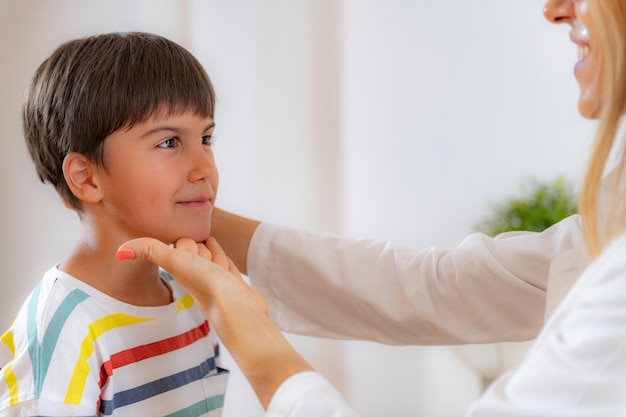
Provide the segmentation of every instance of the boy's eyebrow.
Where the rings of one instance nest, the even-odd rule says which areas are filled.
[[[186,132],[187,129],[182,128],[173,126],[158,126],[160,127],[153,128],[141,135],[142,138],[157,133],[165,131],[170,131],[178,134]],[[215,127],[215,122],[211,122],[203,131],[207,131]]]

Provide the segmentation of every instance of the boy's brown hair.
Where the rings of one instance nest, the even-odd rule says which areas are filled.
[[[63,174],[63,159],[71,152],[80,153],[93,162],[104,165],[103,145],[106,137],[119,129],[128,128],[158,113],[173,114],[190,111],[205,117],[214,117],[215,94],[210,80],[204,68],[190,52],[176,43],[157,35],[139,32],[105,34],[72,40],[61,45],[38,68],[26,93],[22,112],[24,133],[28,148],[41,180],[52,184],[65,202],[80,212],[81,204],[68,187]]]

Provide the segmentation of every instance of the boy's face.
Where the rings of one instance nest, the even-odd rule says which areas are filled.
[[[147,236],[171,243],[184,236],[199,242],[207,239],[210,233],[211,217],[218,186],[218,174],[214,160],[211,138],[214,127],[213,120],[190,113],[179,115],[156,115],[145,122],[136,124],[130,129],[120,129],[106,138],[104,146],[104,167],[99,167],[99,176],[102,189],[102,213],[112,228],[116,228],[128,238]]]

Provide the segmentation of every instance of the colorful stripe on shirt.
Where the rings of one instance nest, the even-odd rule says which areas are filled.
[[[39,343],[37,329],[37,309],[41,283],[35,289],[29,302],[27,317],[28,349],[31,359],[32,369],[34,381],[35,398],[39,398],[53,352],[54,352],[60,334],[66,321],[76,306],[89,297],[86,293],[77,289],[73,290],[63,301],[54,314],[42,339],[42,343]]]
[[[27,348],[30,356],[35,398],[40,396],[56,348],[63,328],[68,322],[72,314],[81,303],[90,298],[88,294],[78,289],[72,290],[61,302],[50,319],[42,338],[39,338],[37,321],[41,288],[41,283],[33,292],[27,306],[26,322]],[[212,353],[199,364],[190,368],[123,391],[113,393],[113,398],[108,400],[98,398],[94,410],[98,410],[105,415],[112,415],[117,408],[137,403],[197,381],[217,371],[215,358],[218,354],[218,346],[212,346]],[[120,313],[115,313],[101,318],[90,324],[80,347],[79,353],[66,394],[64,402],[68,404],[80,405],[89,376],[92,372],[88,361],[93,354],[99,338],[111,330],[126,326],[155,320],[155,318],[136,317]],[[115,369],[172,352],[194,344],[208,337],[210,330],[206,320],[196,327],[172,337],[121,351],[112,355],[107,362],[101,365],[99,387],[103,389]],[[185,415],[201,415],[223,407],[225,395],[221,394],[199,401],[171,414],[172,416]],[[0,372],[9,388],[10,406],[19,405],[19,390],[17,380],[9,362]],[[176,314],[193,306],[196,302],[187,294],[178,300]],[[16,351],[13,340],[13,333],[9,331],[3,335],[1,341],[10,349],[15,359]]]
[[[190,345],[203,338],[207,337],[209,333],[209,323],[206,321],[199,326],[177,336],[148,344],[139,346],[119,352],[115,354],[111,355],[110,359],[102,364],[100,372],[100,377],[99,385],[102,389],[112,374],[113,370],[142,361],[143,360],[162,355],[182,348]]]
[[[82,342],[80,352],[67,392],[64,402],[70,404],[80,404],[82,396],[90,371],[88,360],[94,351],[95,340],[107,332],[114,329],[125,326],[153,320],[153,318],[143,318],[135,317],[120,313],[116,313],[99,319],[92,323],[89,327],[88,334]]]
[[[179,388],[188,384],[199,380],[203,378],[212,371],[217,369],[214,358],[209,358],[197,366],[189,369],[145,384],[128,390],[119,392],[114,395],[112,400],[102,400],[100,407],[100,412],[105,415],[111,415],[116,408],[136,403],[174,389]]]
[[[14,406],[18,404],[18,396],[19,392],[17,379],[13,371],[11,362],[6,367],[1,369],[3,378],[8,388],[9,396],[9,405]],[[13,334],[11,330],[8,330],[0,339],[0,341],[6,345],[12,353],[14,360],[16,357],[16,350],[13,338]]]
[[[153,320],[155,318],[142,318],[130,316],[120,313],[115,314],[103,317],[90,325],[88,334],[83,341],[81,345],[81,351],[64,401],[69,404],[80,404],[87,379],[90,372],[90,368],[87,361],[93,352],[96,339],[105,333],[114,329],[125,326]],[[177,313],[194,305],[194,299],[188,294],[178,301]]]
[[[224,402],[225,396],[224,394],[208,398],[204,401],[199,402],[177,412],[169,414],[163,417],[182,417],[197,416],[204,415],[209,412],[224,407]]]

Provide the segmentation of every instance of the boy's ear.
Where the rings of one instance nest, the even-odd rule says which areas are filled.
[[[78,199],[87,203],[96,203],[102,199],[101,192],[98,181],[97,173],[98,171],[93,163],[87,159],[84,155],[76,152],[72,152],[65,157],[63,164],[63,171],[65,179],[71,191]]]

